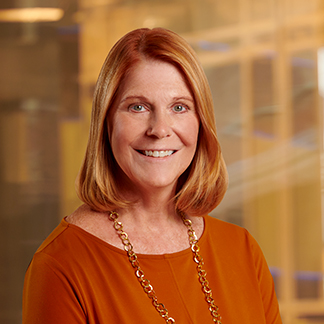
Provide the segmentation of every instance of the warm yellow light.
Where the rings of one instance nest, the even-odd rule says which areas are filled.
[[[58,21],[63,17],[64,13],[63,9],[57,8],[48,8],[36,7],[34,8],[20,8],[6,9],[0,10],[0,21],[3,22],[31,22],[29,23],[35,22]]]

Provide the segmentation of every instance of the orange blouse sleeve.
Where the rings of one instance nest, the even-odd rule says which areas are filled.
[[[87,324],[86,315],[83,310],[82,303],[78,298],[78,294],[64,275],[64,271],[60,271],[60,266],[57,261],[44,253],[38,254],[36,253],[26,273],[25,280],[25,284],[23,292],[23,324]]]

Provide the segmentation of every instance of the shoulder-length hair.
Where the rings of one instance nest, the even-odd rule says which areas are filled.
[[[217,137],[212,97],[208,81],[195,53],[186,41],[174,32],[161,28],[148,29],[142,28],[130,32],[121,38],[113,47],[109,53],[103,65],[96,84],[93,103],[89,137],[85,157],[77,181],[77,192],[81,200],[95,210],[100,211],[106,211],[129,206],[132,202],[124,200],[118,190],[118,179],[116,179],[116,163],[109,142],[107,124],[107,117],[108,111],[114,102],[119,86],[130,70],[138,61],[144,58],[164,61],[174,65],[183,75],[194,98],[200,124],[197,147],[194,157],[189,167],[179,178],[174,201],[176,209],[191,215],[203,215],[214,209],[221,201],[227,189],[227,172]]]

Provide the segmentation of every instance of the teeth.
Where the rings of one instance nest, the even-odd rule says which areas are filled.
[[[145,150],[144,152],[146,156],[160,157],[164,157],[169,156],[174,152],[173,150],[161,151],[149,151]]]

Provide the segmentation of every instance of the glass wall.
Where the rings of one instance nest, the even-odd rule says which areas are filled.
[[[284,324],[324,323],[322,194],[323,190],[323,97],[319,94],[318,80],[324,77],[321,67],[324,62],[317,53],[324,45],[324,2],[320,0],[166,0],[68,0],[64,1],[44,0],[2,0],[0,6],[0,200],[1,205],[0,222],[0,323],[13,324],[21,323],[21,296],[24,274],[33,254],[42,241],[63,217],[71,213],[80,203],[75,193],[74,182],[83,157],[88,133],[93,90],[98,73],[107,53],[116,40],[133,28],[162,26],[181,34],[197,52],[206,72],[213,93],[218,132],[230,176],[230,183],[226,197],[219,207],[210,214],[215,217],[246,227],[257,240],[263,250],[274,277]],[[5,8],[50,7],[62,10],[63,16],[49,20],[42,14],[42,19],[17,17],[9,22],[4,13]]]

